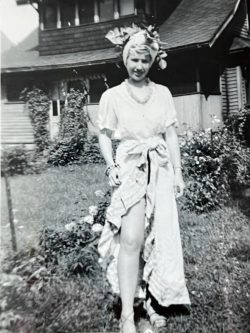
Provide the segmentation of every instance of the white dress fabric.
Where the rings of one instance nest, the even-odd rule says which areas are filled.
[[[98,123],[99,129],[108,129],[112,131],[113,138],[121,140],[116,153],[116,161],[120,166],[121,185],[113,190],[111,201],[106,213],[106,220],[99,243],[98,248],[101,257],[100,261],[107,272],[108,279],[114,292],[119,294],[119,288],[117,268],[117,263],[120,245],[119,240],[119,234],[122,222],[122,218],[133,205],[145,197],[145,240],[142,255],[141,276],[137,290],[137,297],[145,297],[146,287],[161,306],[167,306],[174,304],[191,304],[186,286],[183,265],[183,258],[176,203],[174,193],[174,173],[170,158],[167,144],[163,137],[167,127],[171,125],[177,125],[177,118],[172,96],[167,87],[151,82],[152,88],[152,94],[147,103],[140,104],[131,97],[124,82],[119,85],[104,92],[100,101],[98,117]]]

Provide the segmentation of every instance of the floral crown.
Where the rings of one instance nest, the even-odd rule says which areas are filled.
[[[125,46],[132,37],[139,33],[143,33],[145,38],[146,43],[156,54],[155,61],[159,64],[160,69],[164,69],[167,67],[167,63],[165,59],[167,54],[162,48],[162,46],[167,44],[160,41],[159,33],[153,25],[146,26],[142,27],[142,28],[133,23],[131,27],[117,27],[107,33],[105,37],[112,43],[116,46],[116,50],[121,53],[123,52]]]

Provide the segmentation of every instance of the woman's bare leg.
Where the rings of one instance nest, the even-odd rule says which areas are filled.
[[[144,238],[145,203],[145,199],[143,199],[133,206],[123,218],[120,237],[120,249],[118,261],[118,272],[120,291],[122,303],[122,318],[130,317],[128,318],[130,319],[124,322],[123,332],[129,333],[134,332],[133,315],[133,307],[136,288],[138,280],[139,262],[139,257],[141,248]]]

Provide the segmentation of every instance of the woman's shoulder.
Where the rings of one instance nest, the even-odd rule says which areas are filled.
[[[159,93],[165,94],[169,95],[170,94],[171,96],[171,93],[168,87],[164,85],[158,83],[154,83],[155,86]]]
[[[123,83],[119,84],[119,85],[109,88],[103,92],[102,97],[107,98],[116,98],[114,97],[118,95],[116,94],[122,93],[123,87]]]

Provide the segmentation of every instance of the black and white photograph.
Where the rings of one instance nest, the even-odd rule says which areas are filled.
[[[1,212],[0,235],[0,333],[250,333],[250,0],[1,0],[1,44]]]

